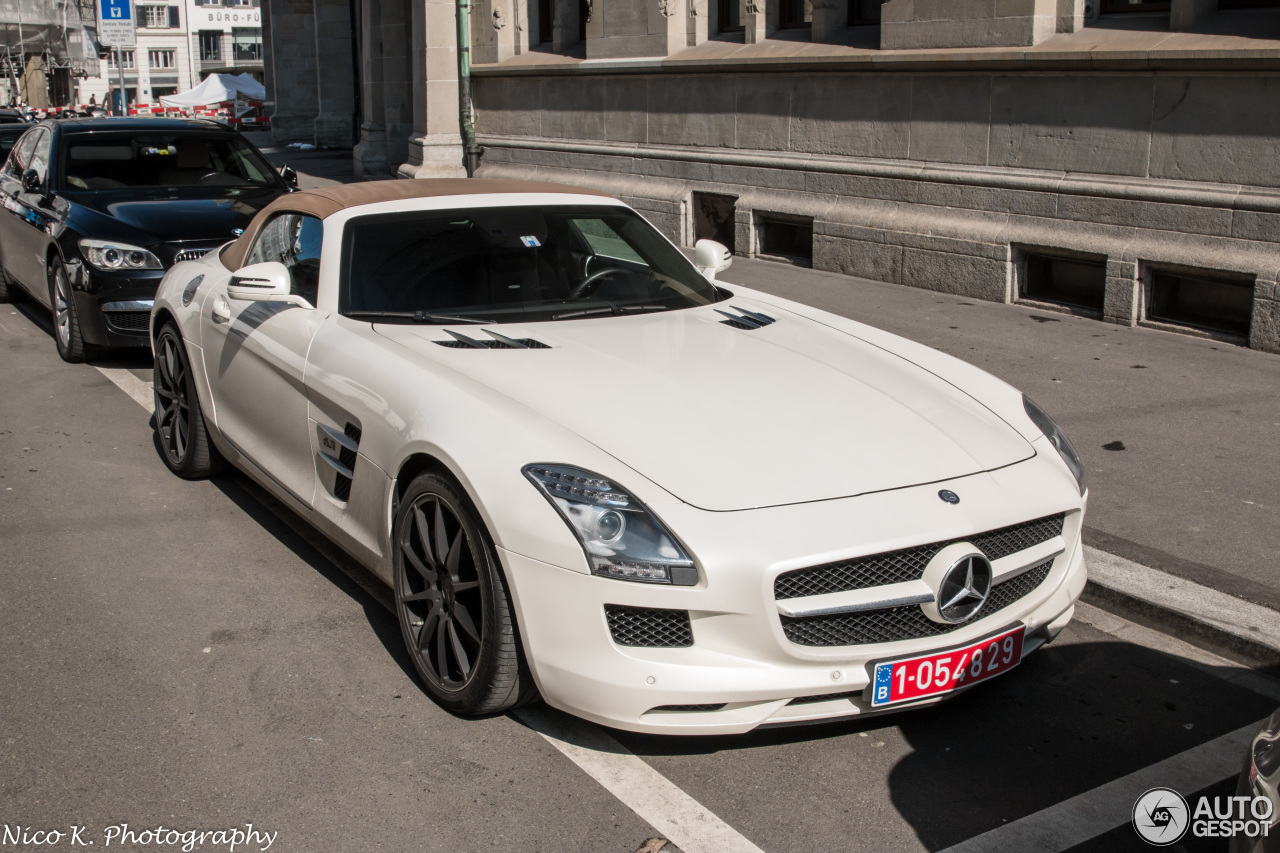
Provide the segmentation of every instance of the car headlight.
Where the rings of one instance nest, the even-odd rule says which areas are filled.
[[[1023,398],[1025,411],[1032,422],[1039,428],[1055,447],[1077,481],[1082,495],[1085,491],[1085,473],[1083,464],[1074,447],[1058,425],[1038,406],[1024,394]]]
[[[593,574],[623,580],[691,586],[698,582],[697,569],[689,555],[657,518],[637,499],[618,485],[594,473],[566,466],[535,464],[524,467],[523,472],[545,495],[578,538],[585,552]]]
[[[80,252],[90,264],[99,270],[108,271],[151,269],[163,269],[162,265],[156,256],[146,249],[125,243],[92,239],[83,239],[79,241]]]

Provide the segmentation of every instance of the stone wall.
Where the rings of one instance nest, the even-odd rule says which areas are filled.
[[[814,267],[997,301],[1016,300],[1016,269],[1021,252],[1042,249],[1107,257],[1106,319],[1127,325],[1142,321],[1141,282],[1152,265],[1246,274],[1256,279],[1252,346],[1280,352],[1280,309],[1275,282],[1280,271],[1280,112],[1256,107],[1280,101],[1280,76],[1273,72],[1167,71],[1066,72],[978,71],[875,73],[675,73],[481,77],[474,82],[478,129],[486,149],[480,176],[534,177],[604,187],[642,208],[671,238],[690,244],[689,193],[700,190],[737,196],[737,251],[753,255],[760,215],[772,213],[812,218]]]

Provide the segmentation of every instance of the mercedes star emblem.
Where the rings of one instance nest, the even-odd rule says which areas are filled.
[[[936,601],[939,614],[949,623],[961,623],[972,617],[984,604],[990,592],[992,580],[992,568],[990,562],[982,555],[972,554],[960,559],[947,570],[938,589]]]

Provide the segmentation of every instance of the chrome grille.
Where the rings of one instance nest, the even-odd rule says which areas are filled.
[[[174,258],[174,263],[196,260],[206,254],[211,250],[204,249],[199,250],[186,250],[178,252]]]
[[[1054,561],[1050,559],[1009,580],[994,586],[982,607],[971,620],[961,624],[942,624],[930,620],[917,605],[912,605],[851,613],[805,618],[781,617],[784,633],[791,642],[807,646],[845,646],[884,643],[944,635],[1000,611],[1027,596],[1042,584],[1048,576]]]
[[[932,558],[945,547],[956,542],[970,542],[993,561],[1049,540],[1062,533],[1065,514],[1061,513],[967,537],[792,571],[779,575],[774,582],[775,599],[788,599],[835,592],[863,589],[920,579]]]
[[[613,640],[617,645],[640,647],[686,647],[694,645],[688,612],[683,610],[629,607],[616,605],[605,605],[606,616]]]
[[[102,313],[108,325],[114,330],[129,333],[146,333],[149,329],[150,311],[112,311]]]
[[[683,704],[659,706],[651,709],[645,713],[664,712],[680,713],[701,712],[709,712],[721,710],[726,707],[726,703],[720,703],[716,704]]]

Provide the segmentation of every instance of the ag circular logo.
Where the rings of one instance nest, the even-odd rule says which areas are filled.
[[[1189,824],[1190,812],[1186,800],[1177,792],[1168,788],[1158,787],[1146,791],[1135,803],[1132,814],[1132,823],[1136,832],[1147,842],[1156,846],[1168,846],[1178,841],[1186,834]]]
[[[954,505],[959,503],[960,499],[958,495],[952,491],[944,489],[938,492],[939,498],[945,502]]]

